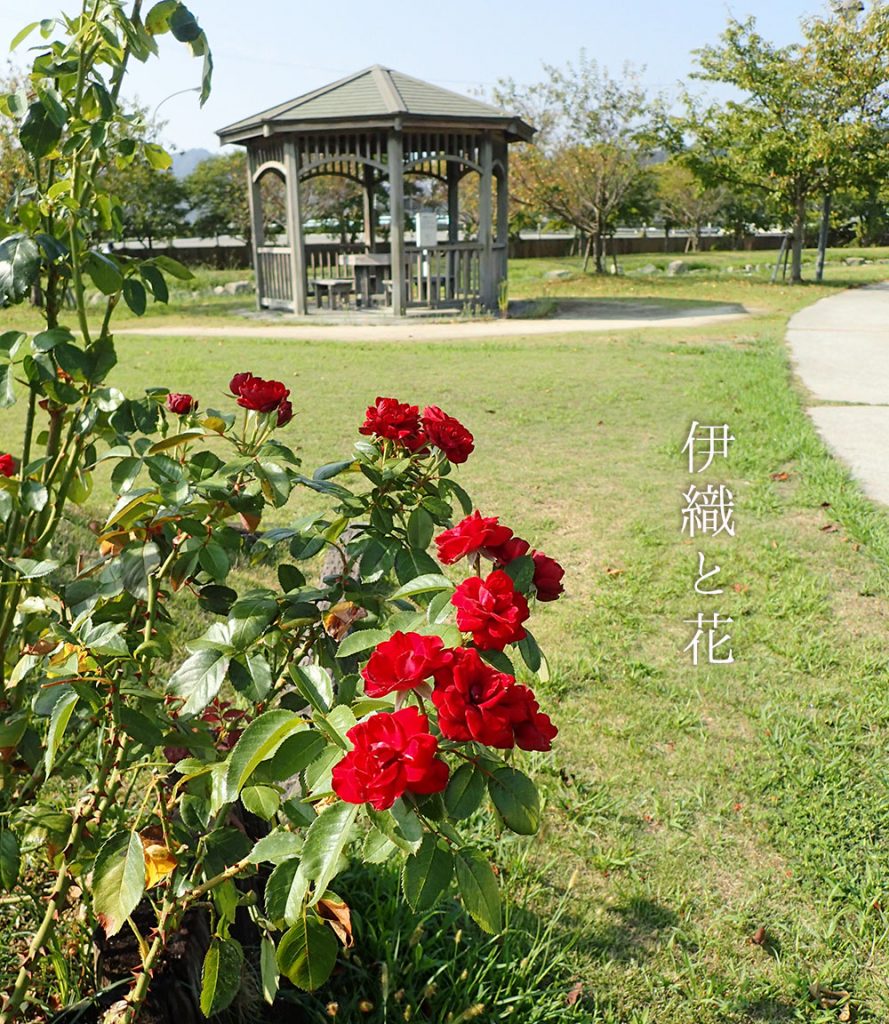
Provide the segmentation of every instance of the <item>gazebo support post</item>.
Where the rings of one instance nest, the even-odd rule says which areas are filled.
[[[258,249],[264,242],[264,235],[261,191],[259,181],[254,181],[254,175],[256,168],[256,156],[248,149],[247,170],[247,184],[251,237],[251,244],[255,283],[255,288],[257,309],[262,309],[263,287],[262,271]]]
[[[387,150],[390,193],[390,236],[392,271],[392,294],[393,316],[404,316],[406,308],[404,226],[404,161],[403,138],[400,129],[389,131]]]
[[[497,178],[497,233],[496,240],[498,244],[497,257],[498,263],[496,271],[496,293],[495,297],[499,306],[500,294],[500,284],[508,279],[509,212],[508,146],[504,141],[498,147],[500,172]]]
[[[493,147],[490,133],[485,132],[482,138],[481,151],[481,172],[479,188],[479,242],[481,247],[480,260],[480,299],[483,306],[491,310],[496,304],[494,293],[493,238],[492,230],[493,212],[492,208],[493,164]]]
[[[375,248],[376,222],[374,199],[374,192],[376,180],[374,169],[368,165],[364,165],[363,172],[363,207],[364,241],[368,253],[373,253]]]
[[[291,285],[293,300],[293,310],[296,315],[306,315],[307,309],[306,294],[307,290],[305,253],[299,183],[299,160],[296,140],[291,138],[284,141],[284,155],[287,202],[287,232],[290,250]]]
[[[447,191],[448,231],[448,241],[453,244],[459,240],[459,192],[460,170],[458,163],[448,160],[446,169]]]

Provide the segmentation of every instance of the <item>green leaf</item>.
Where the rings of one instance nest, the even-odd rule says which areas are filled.
[[[507,827],[517,834],[526,835],[533,835],[539,830],[540,820],[540,800],[536,787],[530,778],[512,767],[505,766],[496,769],[488,779],[488,790],[492,800]]]
[[[500,897],[498,884],[488,859],[478,850],[472,847],[456,851],[455,860],[457,882],[466,909],[470,915],[483,930],[490,933],[498,932],[501,928],[501,914]]]
[[[25,509],[35,512],[39,512],[46,506],[49,496],[46,486],[34,480],[25,480],[21,486],[20,497],[21,503]]]
[[[334,700],[333,685],[330,675],[322,666],[309,664],[304,666],[290,665],[289,673],[298,691],[315,710],[325,714],[332,705]]]
[[[209,649],[198,651],[188,657],[170,679],[167,685],[167,691],[186,700],[181,712],[186,715],[195,715],[201,712],[218,693],[226,674],[229,658],[218,651]]]
[[[277,812],[280,805],[280,794],[277,789],[270,786],[260,785],[248,785],[241,790],[240,799],[247,811],[266,821],[270,821]]]
[[[20,43],[24,41],[40,24],[38,20],[27,25],[17,33],[10,44],[9,49],[12,50],[16,49]]]
[[[484,795],[485,789],[485,782],[483,774],[475,765],[464,763],[458,767],[451,776],[444,794],[444,799],[446,810],[451,817],[458,820],[466,819],[478,808]]]
[[[13,234],[0,241],[0,305],[4,306],[21,302],[28,294],[38,275],[40,263],[40,254],[38,245],[33,239],[23,234]]]
[[[359,653],[377,645],[389,639],[389,633],[383,630],[367,629],[353,632],[342,641],[336,651],[336,657],[342,658]]]
[[[526,630],[526,637],[517,644],[518,649],[525,663],[530,670],[535,673],[540,670],[542,663],[542,655],[539,647],[531,632]]]
[[[515,677],[515,669],[510,659],[503,651],[491,650],[485,649],[478,652],[481,658],[495,668],[500,672]]]
[[[98,289],[105,295],[111,295],[120,291],[123,285],[123,277],[117,264],[114,260],[102,253],[92,251],[87,253],[84,262],[84,269]]]
[[[336,963],[338,948],[337,940],[332,930],[312,914],[306,914],[299,919],[281,939],[277,952],[278,969],[298,988],[309,991],[317,989],[328,979]]]
[[[201,30],[194,16],[182,3],[178,3],[169,18],[169,28],[175,38],[181,42],[193,42],[201,34]]]
[[[37,101],[30,104],[27,115],[19,130],[19,139],[24,150],[37,159],[47,156],[57,145],[61,137],[61,129],[53,120],[42,102]]]
[[[306,728],[306,722],[294,712],[283,709],[274,709],[261,715],[250,723],[244,731],[231,753],[226,779],[226,787],[229,800],[234,800],[258,765],[275,753],[285,739],[297,731]]]
[[[435,836],[426,833],[419,851],[406,859],[402,872],[402,886],[405,897],[415,913],[421,913],[434,907],[450,885],[454,870],[454,858],[448,849],[439,843]]]
[[[515,559],[507,564],[505,570],[512,580],[516,590],[523,593],[529,591],[533,582],[535,567],[533,559],[526,555]]]
[[[115,833],[100,849],[95,862],[92,885],[94,914],[109,938],[117,933],[135,909],[143,895],[145,879],[145,864],[142,844],[137,832],[128,830]]]
[[[0,358],[11,360],[14,358],[22,343],[26,340],[27,336],[24,332],[12,330],[0,333]]]
[[[359,809],[358,805],[338,802],[325,808],[311,825],[306,836],[301,865],[301,871],[305,878],[315,884],[313,903],[320,899],[339,869],[344,852],[351,836],[351,830]]]
[[[0,365],[0,408],[7,408],[14,404],[16,400],[14,389],[14,369],[12,365],[8,364]]]
[[[299,836],[279,828],[258,840],[250,854],[250,862],[254,864],[265,863],[279,864],[285,860],[298,856],[302,848],[302,842]]]
[[[435,527],[432,518],[424,508],[418,506],[410,514],[407,526],[407,536],[411,547],[420,550],[425,550],[431,543]]]
[[[54,761],[66,729],[79,698],[76,692],[69,690],[60,697],[53,706],[46,740],[44,757],[45,773],[47,777],[51,774]]]
[[[448,578],[440,574],[430,574],[419,576],[403,585],[391,596],[391,600],[412,596],[423,593],[435,592],[453,589],[453,584]]]
[[[269,937],[263,936],[260,949],[260,968],[262,992],[265,1002],[271,1006],[274,1002],[278,991],[279,975],[274,944]]]
[[[244,596],[234,603],[229,612],[229,622],[232,627],[231,636],[231,644],[237,651],[245,650],[253,645],[275,618],[278,612],[278,605],[274,597],[261,593]]]
[[[126,303],[130,310],[137,316],[141,316],[145,313],[147,305],[147,294],[144,285],[140,282],[132,278],[126,278],[123,282],[123,296]]]
[[[289,498],[291,490],[291,480],[287,471],[275,462],[263,459],[258,461],[256,467],[256,474],[261,483],[263,493],[270,503],[276,507],[280,507],[286,504]]]
[[[235,939],[213,936],[204,961],[202,975],[202,984],[200,998],[200,1008],[205,1017],[210,1017],[225,1009],[232,1003],[240,988],[244,957],[241,945]]]
[[[282,861],[275,867],[266,884],[264,896],[264,902],[266,913],[270,921],[294,923],[301,915],[308,882],[300,871],[300,863],[298,857],[291,857]]]
[[[305,729],[286,738],[263,770],[265,777],[272,781],[283,782],[291,778],[310,764],[320,756],[326,744],[320,733],[312,729]]]
[[[178,6],[179,0],[162,0],[152,6],[145,18],[145,27],[150,34],[162,34],[169,31],[169,21],[172,14]]]
[[[225,550],[217,541],[211,539],[199,550],[199,565],[217,582],[224,581],[230,569],[230,562]]]
[[[145,143],[143,148],[146,159],[149,164],[154,170],[165,171],[171,167],[173,162],[170,154],[161,146],[155,143]]]
[[[0,888],[11,890],[16,884],[20,870],[21,862],[19,846],[16,835],[0,821]]]
[[[185,281],[192,280],[194,276],[188,268],[178,261],[168,256],[160,255],[153,258],[153,264],[176,279]]]

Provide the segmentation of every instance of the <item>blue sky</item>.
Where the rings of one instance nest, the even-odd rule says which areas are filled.
[[[645,69],[642,79],[654,89],[669,90],[692,69],[691,49],[717,39],[729,16],[754,15],[763,34],[781,44],[798,38],[800,18],[823,12],[823,0],[596,0],[449,0],[433,3],[402,0],[251,0],[191,0],[189,6],[209,36],[216,64],[213,95],[201,110],[195,94],[170,95],[199,83],[199,62],[189,59],[184,48],[170,42],[162,48],[162,59],[135,69],[128,93],[151,106],[166,123],[165,140],[175,148],[217,148],[214,130],[241,117],[303,93],[370,64],[381,63],[458,91],[487,89],[502,76],[530,82],[541,78],[541,61],[558,64],[575,57],[581,47],[614,73],[626,62]],[[59,0],[0,0],[0,45],[5,45],[27,21],[56,14]],[[63,8],[73,12],[80,4],[60,0]]]

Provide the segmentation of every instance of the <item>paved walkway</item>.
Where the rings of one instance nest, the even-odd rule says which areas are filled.
[[[260,322],[245,320],[226,326],[209,326],[169,324],[142,328],[116,328],[114,334],[195,337],[221,337],[337,341],[449,340],[549,335],[571,333],[594,333],[626,329],[643,329],[659,327],[696,327],[734,320],[747,315],[731,305],[715,306],[704,314],[699,307],[676,308],[650,306],[629,302],[622,309],[617,302],[602,302],[600,315],[579,317],[558,316],[552,319],[524,319],[518,318],[472,321],[429,322],[421,320],[386,324],[286,323]]]
[[[889,505],[889,286],[888,282],[863,288],[849,290],[816,302],[790,319],[787,338],[796,370],[802,382],[820,404],[811,406],[809,412],[824,441],[849,467],[870,497]]]

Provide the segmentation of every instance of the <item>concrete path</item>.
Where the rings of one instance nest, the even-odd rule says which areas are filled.
[[[328,341],[387,341],[472,339],[547,335],[571,333],[594,333],[618,330],[663,327],[696,327],[734,320],[748,315],[732,305],[716,306],[704,314],[699,307],[675,308],[644,306],[640,303],[631,303],[622,311],[616,302],[602,303],[601,315],[593,317],[559,317],[552,319],[523,319],[519,318],[473,321],[428,322],[419,319],[406,322],[377,324],[294,323],[267,323],[245,320],[226,326],[206,326],[169,324],[140,328],[117,328],[115,335],[140,335],[198,337],[224,337]]]
[[[889,505],[889,286],[888,282],[863,288],[849,290],[816,302],[790,319],[787,338],[796,370],[802,382],[819,403],[810,407],[809,412],[824,441],[849,467],[870,497]]]

